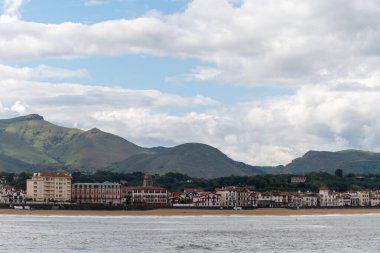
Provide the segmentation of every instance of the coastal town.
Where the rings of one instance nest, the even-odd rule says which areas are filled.
[[[169,208],[229,209],[278,208],[322,208],[333,207],[337,208],[358,207],[380,207],[380,191],[374,191],[364,190],[358,191],[336,192],[322,186],[318,192],[287,192],[277,191],[257,192],[245,187],[228,186],[217,188],[211,193],[202,189],[185,188],[182,192],[169,192],[166,188],[154,186],[153,177],[146,173],[141,186],[128,186],[115,182],[91,183],[72,183],[72,174],[61,172],[36,172],[27,180],[26,191],[9,186],[4,178],[0,179],[0,203],[16,208],[29,208],[30,205],[57,204],[61,206],[73,205],[77,207],[86,206],[95,206],[114,207],[137,210],[142,209]],[[302,182],[306,177],[295,177],[291,179],[296,183]]]

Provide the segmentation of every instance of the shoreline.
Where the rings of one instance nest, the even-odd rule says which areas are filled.
[[[217,210],[204,209],[206,210],[198,209],[162,209],[130,211],[119,210],[115,211],[84,210],[24,210],[4,209],[0,209],[0,215],[26,215],[49,216],[111,216],[126,216],[124,217],[133,216],[229,216],[233,215],[256,216],[287,216],[300,215],[298,216],[307,215],[341,215],[364,214],[380,214],[380,209],[338,209],[329,208],[323,209],[298,209],[276,208],[259,208],[261,209],[245,210],[223,210],[215,209]]]

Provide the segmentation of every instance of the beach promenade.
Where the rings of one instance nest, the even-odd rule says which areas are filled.
[[[269,215],[278,216],[301,215],[324,215],[357,214],[380,214],[380,209],[364,208],[349,208],[345,209],[341,208],[315,209],[298,209],[276,208],[259,208],[261,209],[245,210],[220,210],[216,209],[214,210],[206,209],[208,210],[196,209],[159,209],[139,211],[108,211],[76,210],[24,210],[0,209],[0,215],[36,215],[47,216],[51,215],[66,216],[193,216],[208,215],[212,216],[217,215],[223,216],[238,215],[249,215],[258,216]]]

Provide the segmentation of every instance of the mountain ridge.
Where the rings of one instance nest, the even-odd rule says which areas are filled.
[[[61,127],[44,120],[44,117],[37,114],[32,114],[9,119],[0,119],[0,171],[15,172],[42,170],[58,170],[92,172],[98,170],[107,170],[117,172],[132,172],[137,171],[161,174],[169,172],[176,172],[195,177],[211,178],[225,176],[236,175],[281,174],[294,174],[301,175],[314,171],[320,171],[334,173],[336,169],[342,169],[344,173],[365,174],[380,174],[380,153],[351,149],[336,151],[320,151],[310,150],[300,157],[296,158],[287,165],[272,166],[254,166],[233,160],[219,150],[206,144],[198,143],[187,143],[172,147],[157,147],[147,148],[141,147],[119,136],[94,128],[86,131],[82,129]]]
[[[97,128],[93,128],[87,131],[74,128],[61,127],[44,120],[43,116],[32,114],[11,119],[0,119],[0,171],[16,172],[37,170],[43,168],[53,170],[85,171],[89,172],[97,170],[109,170],[120,172],[147,171],[160,174],[168,172],[177,172],[198,177],[213,177],[228,176],[233,174],[240,175],[248,175],[265,174],[260,168],[232,160],[227,156],[217,149],[206,144],[194,143],[188,143],[169,148],[163,147],[143,148],[116,135],[104,132]]]

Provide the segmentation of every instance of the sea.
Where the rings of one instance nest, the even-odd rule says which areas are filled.
[[[380,215],[376,214],[366,215],[330,215],[308,216],[186,216],[162,217],[158,216],[124,217],[51,216],[38,216],[28,215],[22,216],[0,215],[0,252],[39,252],[134,252],[255,252],[361,252],[380,252]]]

